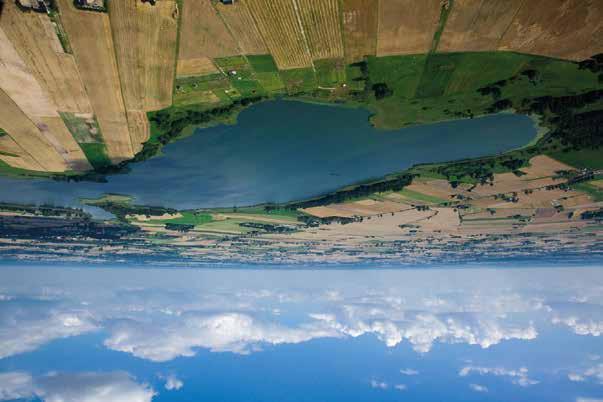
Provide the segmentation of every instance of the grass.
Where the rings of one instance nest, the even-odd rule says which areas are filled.
[[[454,0],[449,0],[448,7],[443,6],[441,7],[440,16],[437,29],[432,40],[432,44],[430,49],[430,53],[435,52],[439,45],[440,39],[446,25],[447,20],[451,10],[454,6]]]
[[[585,182],[581,183],[577,183],[572,186],[574,190],[580,191],[585,193],[589,195],[593,200],[593,201],[598,202],[603,201],[603,189],[595,185],[590,182]]]
[[[64,52],[69,54],[73,53],[68,37],[64,29],[58,11],[53,10],[48,13],[48,15],[55,28],[55,31],[60,42]]]
[[[317,79],[313,69],[309,68],[300,68],[296,69],[282,70],[280,73],[285,85],[288,94],[291,95],[306,93],[310,93],[314,91],[318,85]]]
[[[92,166],[96,169],[105,167],[111,165],[111,161],[108,156],[106,147],[104,143],[79,143],[80,146],[86,157]]]
[[[174,100],[173,102],[174,106],[183,106],[196,104],[212,106],[231,103],[235,99],[240,99],[242,96],[240,92],[233,87],[228,79],[222,74],[217,73],[208,75],[182,78],[177,79],[175,85]]]
[[[329,88],[339,87],[347,83],[345,63],[342,59],[323,59],[321,60],[316,60],[314,64],[316,71],[316,75],[318,86]]]
[[[181,213],[182,217],[172,219],[156,220],[150,221],[153,223],[170,223],[175,224],[192,225],[199,226],[213,221],[212,215],[205,213],[198,213],[191,211],[182,211]]]
[[[447,200],[410,190],[406,189],[401,190],[397,193],[410,200],[414,200],[434,204],[442,204],[448,202]]]
[[[255,73],[255,77],[262,87],[269,93],[284,93],[285,89],[285,86],[282,80],[275,62],[272,56],[268,54],[269,55],[252,55],[246,56],[249,64]]]
[[[244,97],[251,97],[266,94],[265,90],[257,79],[254,71],[248,61],[244,56],[232,56],[234,57],[218,58],[214,60],[216,64],[228,78],[232,86]]]
[[[577,151],[563,152],[557,152],[549,153],[548,155],[557,160],[564,163],[577,168],[599,169],[603,169],[603,147],[598,149],[585,149]]]

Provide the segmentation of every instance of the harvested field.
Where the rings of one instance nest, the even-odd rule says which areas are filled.
[[[132,1],[109,1],[109,12],[125,105],[127,110],[134,110],[151,111],[169,107],[172,102],[172,97],[176,50],[176,43],[178,23],[178,8],[175,0],[161,0],[152,5],[148,2]]]
[[[142,111],[128,111],[127,116],[130,133],[132,140],[133,151],[137,153],[142,149],[143,143],[147,141],[150,136],[149,123],[146,112]]]
[[[574,169],[570,166],[545,155],[540,155],[530,159],[530,166],[519,169],[527,175],[521,177],[522,180],[530,180],[545,177],[553,176],[557,171],[570,170]]]
[[[0,28],[0,87],[18,106],[29,118],[58,116],[55,105],[40,85],[23,60],[18,54],[14,45],[9,40],[3,29],[4,28]]]
[[[574,60],[582,60],[603,51],[603,3],[599,0],[531,0],[525,2],[516,15],[513,21],[500,40],[498,50],[510,50],[520,52]]]
[[[238,45],[214,7],[210,1],[206,0],[184,0],[182,14],[178,56],[179,60],[185,60],[198,59],[204,57],[214,58],[219,57],[226,57],[240,54],[241,52]]]
[[[70,169],[67,163],[37,127],[23,112],[4,91],[0,91],[0,126],[21,148],[37,162],[44,171],[59,172],[63,172]]]
[[[410,54],[427,53],[430,49],[434,35],[437,29],[440,16],[441,4],[440,0],[427,0],[423,1],[407,0],[379,0],[379,15],[377,49],[377,56],[401,54]]]
[[[347,62],[352,63],[362,60],[364,56],[376,54],[379,1],[380,0],[342,0],[342,14],[343,36],[345,52],[345,58]]]
[[[41,118],[38,127],[42,134],[47,140],[68,164],[70,169],[76,171],[83,171],[90,170],[91,166],[85,156],[82,150],[66,126],[60,116],[55,117],[47,117]]]
[[[270,52],[273,56],[279,69],[289,69],[307,67],[312,66],[312,59],[306,37],[298,12],[297,0],[285,0],[278,2],[271,0],[248,0],[247,4],[253,16]]]
[[[18,53],[35,76],[40,84],[48,93],[60,111],[91,113],[92,109],[86,92],[82,83],[79,72],[71,55],[64,53],[48,15],[36,13],[25,13],[18,10],[14,2],[9,2],[4,5],[2,20],[0,18],[0,26],[14,45]]]
[[[300,15],[308,43],[311,55],[314,60],[332,58],[342,58],[344,54],[341,27],[339,4],[339,0],[297,0]]]
[[[0,136],[0,160],[15,168],[37,171],[44,171],[45,169],[29,154],[20,146],[7,134]]]
[[[179,59],[177,63],[177,77],[179,78],[183,77],[196,76],[211,74],[219,72],[219,71],[214,64],[210,58],[206,57],[201,57],[194,59]]]
[[[104,13],[82,11],[75,9],[72,2],[68,0],[58,0],[63,24],[71,43],[76,61],[83,81],[88,93],[92,107],[95,113],[106,145],[109,157],[114,164],[134,156],[128,127],[115,55],[109,17]]]
[[[476,51],[483,51],[496,50],[500,39],[511,23],[516,13],[525,1],[521,0],[455,0],[439,42],[438,51],[445,52]]]
[[[216,3],[216,7],[218,11],[231,33],[237,39],[240,50],[243,54],[267,54],[268,50],[261,35],[249,10],[245,1],[239,1],[229,5],[225,5],[221,3]]]
[[[337,204],[333,204],[321,207],[314,207],[300,210],[303,212],[310,215],[321,218],[330,217],[345,217],[364,216],[364,217],[403,211],[411,208],[407,205],[389,201],[362,200],[353,202]]]

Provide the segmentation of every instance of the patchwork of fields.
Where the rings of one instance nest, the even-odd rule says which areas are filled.
[[[510,1],[484,0],[424,1],[396,0],[240,0],[228,5],[216,0],[108,1],[107,13],[76,9],[71,0],[59,0],[47,14],[19,9],[13,1],[4,2],[0,18],[0,132],[0,171],[5,173],[58,172],[69,174],[105,167],[133,158],[152,135],[147,113],[172,107],[206,110],[250,98],[289,95],[368,106],[374,113],[373,124],[386,128],[487,114],[493,98],[477,93],[477,89],[531,70],[539,72],[538,80],[520,78],[500,88],[500,99],[518,100],[529,80],[531,96],[558,96],[601,87],[596,75],[566,60],[583,60],[603,50],[603,3],[596,0]]]

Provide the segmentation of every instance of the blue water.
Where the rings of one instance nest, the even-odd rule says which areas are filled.
[[[522,146],[532,140],[536,133],[531,120],[526,116],[506,114],[390,131],[377,130],[369,125],[367,111],[289,101],[271,101],[256,105],[242,112],[236,125],[197,130],[195,134],[165,147],[163,155],[139,164],[131,164],[132,170],[129,174],[109,176],[109,183],[76,183],[0,178],[0,201],[41,203],[45,202],[64,205],[77,205],[80,197],[96,197],[106,193],[134,195],[137,203],[183,208],[251,205],[264,202],[282,202],[318,195],[358,181],[378,177],[407,168],[417,163],[446,161],[494,154]]]

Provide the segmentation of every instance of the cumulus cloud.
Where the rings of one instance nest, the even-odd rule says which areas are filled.
[[[400,373],[404,375],[410,376],[414,376],[419,374],[419,371],[413,369],[407,368],[405,369],[400,369]]]
[[[594,366],[586,369],[579,372],[570,372],[568,375],[568,379],[572,381],[579,382],[583,382],[589,380],[597,382],[600,384],[603,384],[603,363]]]
[[[3,306],[0,310],[0,359],[37,349],[40,346],[54,340],[79,335],[97,329],[97,326],[89,311],[78,309],[57,307],[52,303],[37,303],[33,305],[18,306],[14,304],[7,306]]]
[[[470,389],[471,389],[476,392],[479,392],[484,393],[488,392],[488,388],[484,386],[477,384],[475,384],[471,383],[473,384],[469,384]]]
[[[156,393],[148,385],[136,383],[130,375],[124,372],[100,373],[52,373],[35,378],[26,373],[18,372],[0,373],[0,400],[6,400],[37,397],[45,402],[151,402]]]
[[[552,323],[558,325],[564,325],[570,328],[575,334],[580,335],[601,336],[603,333],[603,321],[594,320],[593,318],[581,318],[577,316],[568,316],[564,317],[556,316],[552,318]]]
[[[528,369],[524,367],[517,369],[508,369],[497,367],[464,366],[459,372],[459,376],[464,377],[473,373],[481,375],[489,375],[509,377],[512,383],[523,387],[527,387],[533,385],[538,384],[539,382],[528,377]]]
[[[177,390],[181,389],[184,385],[182,381],[175,376],[173,375],[168,375],[165,379],[165,389],[168,390]]]
[[[196,348],[206,348],[215,352],[229,352],[245,354],[264,344],[300,343],[315,338],[341,336],[335,330],[321,325],[303,325],[296,328],[292,328],[261,321],[249,315],[240,313],[230,313],[210,315],[194,312],[184,314],[161,325],[151,325],[135,320],[121,320],[108,326],[111,336],[103,342],[109,349],[129,353],[138,357],[158,362],[168,361],[180,356],[193,356]]]
[[[370,381],[371,388],[379,389],[383,389],[384,390],[389,388],[389,385],[385,382],[380,381],[373,379]]]

